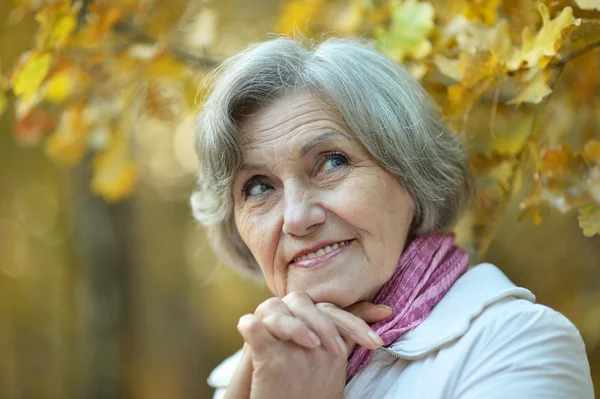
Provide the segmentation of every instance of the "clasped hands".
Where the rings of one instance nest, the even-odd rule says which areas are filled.
[[[393,314],[392,308],[361,301],[343,310],[330,303],[314,303],[308,294],[301,292],[291,292],[283,298],[272,297],[260,304],[254,313],[241,316],[237,327],[245,342],[242,357],[225,394],[225,399],[316,398],[339,398],[343,396],[348,357],[356,344],[372,349],[379,348],[383,343],[378,335],[372,331],[368,324],[388,318]]]

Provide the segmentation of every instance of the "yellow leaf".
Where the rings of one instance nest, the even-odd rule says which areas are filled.
[[[341,4],[337,7],[328,8],[327,19],[332,21],[331,30],[346,35],[353,35],[359,33],[359,32],[364,20],[369,17],[367,7],[364,3],[364,1],[358,0],[352,0],[345,4]]]
[[[522,30],[522,44],[521,49],[515,50],[507,65],[510,71],[517,70],[523,66],[529,68],[537,65],[542,68],[546,66],[552,57],[556,55],[565,39],[569,36],[574,27],[580,25],[581,20],[573,17],[573,12],[571,7],[565,7],[562,11],[555,19],[551,20],[548,8],[541,2],[539,6],[539,11],[542,17],[542,26],[534,38],[531,31],[527,27]]]
[[[89,128],[88,124],[84,121],[83,114],[84,109],[82,105],[78,104],[65,110],[62,115],[57,129],[48,138],[46,145],[46,151],[48,155],[59,163],[65,166],[74,166],[81,160],[87,149]]]
[[[469,53],[473,53],[484,50],[489,50],[495,53],[503,62],[509,59],[513,51],[513,45],[511,37],[511,27],[507,20],[503,19],[499,20],[497,24],[491,28],[478,21],[465,21],[458,18],[454,23],[456,27],[452,29],[449,27],[442,32],[447,35],[446,40],[453,38],[452,32],[456,29],[457,31],[455,39],[460,49]]]
[[[12,77],[12,85],[13,91],[16,96],[22,96],[26,99],[30,98],[37,90],[48,74],[52,61],[52,56],[48,53],[34,53],[29,55],[26,59],[15,71]]]
[[[486,85],[490,82],[494,80],[503,73],[503,68],[497,55],[493,51],[486,50],[486,51],[475,53],[468,58],[464,75],[461,81],[463,86],[469,89],[479,88]]]
[[[600,234],[600,205],[593,205],[579,208],[579,214],[578,218],[579,224],[583,232],[586,237],[591,237],[597,234]]]
[[[286,34],[292,37],[298,29],[303,32],[309,31],[310,23],[315,19],[325,4],[325,0],[293,0],[285,3],[281,12],[274,25],[275,32]]]
[[[182,79],[189,75],[190,68],[171,55],[166,54],[158,56],[148,63],[146,74],[148,78],[167,78],[177,80]]]
[[[374,35],[380,49],[390,57],[396,61],[400,62],[406,57],[411,57],[415,59],[422,59],[431,53],[432,45],[428,38],[434,29],[434,7],[428,2],[420,2],[416,0],[407,0],[395,6],[392,12],[392,18],[389,28],[386,30],[380,27],[377,28]]]
[[[596,140],[590,140],[585,144],[584,149],[584,153],[587,159],[589,159],[591,162],[596,164],[600,166],[600,141]]]
[[[522,150],[530,133],[531,117],[523,117],[518,119],[518,123],[510,128],[496,133],[493,140],[492,145],[494,152],[500,155],[507,156],[511,156],[515,155]]]
[[[57,73],[50,78],[44,86],[43,93],[44,91],[44,99],[50,102],[61,104],[65,102],[72,95],[76,88],[78,83],[78,72],[73,68],[68,68]]]
[[[102,153],[97,156],[92,162],[93,175],[91,183],[91,190],[96,194],[101,196],[110,202],[115,202],[123,199],[132,194],[137,178],[137,169],[135,163],[132,159],[124,137],[119,132],[113,132],[112,140],[108,148]]]
[[[600,1],[598,0],[575,0],[576,3],[579,8],[589,10],[594,10],[592,9],[600,10]]]
[[[38,32],[37,43],[38,48],[42,49],[46,48],[55,49],[59,49],[63,47],[77,26],[77,14],[80,6],[79,2],[74,2],[73,8],[70,1],[46,6],[39,11],[36,15],[36,19],[41,26]]]
[[[509,104],[520,104],[524,102],[538,104],[547,96],[553,91],[547,84],[547,72],[541,69],[535,76],[531,82],[513,99],[507,102]]]
[[[439,54],[434,54],[433,61],[435,65],[441,73],[450,78],[456,81],[460,81],[465,73],[467,65],[467,54],[461,52],[459,59],[451,59]]]
[[[463,12],[466,17],[470,19],[477,19],[483,21],[487,26],[492,26],[496,20],[497,16],[497,9],[501,2],[500,0],[474,0],[469,2]]]

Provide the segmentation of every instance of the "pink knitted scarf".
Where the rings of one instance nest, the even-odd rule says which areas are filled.
[[[417,237],[410,243],[401,256],[397,267],[393,275],[383,286],[375,297],[374,303],[387,305],[393,308],[394,312],[392,316],[371,326],[374,331],[379,334],[384,342],[384,346],[388,346],[403,334],[417,326],[424,320],[453,284],[467,270],[468,254],[454,245],[454,234],[433,233]],[[371,358],[373,351],[357,345],[350,357],[347,369],[347,382],[365,366]]]

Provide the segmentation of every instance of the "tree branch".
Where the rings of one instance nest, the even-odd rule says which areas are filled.
[[[139,29],[129,21],[121,21],[114,25],[113,30],[117,33],[126,36],[134,41],[150,45],[157,43],[157,40],[147,34]],[[185,63],[197,67],[208,68],[216,66],[220,61],[205,57],[199,57],[174,46],[169,48],[169,51],[176,57]]]
[[[553,63],[548,64],[548,67],[555,68],[560,68],[575,58],[594,49],[595,48],[600,47],[600,41],[596,41],[598,42],[593,42],[579,49],[567,54],[563,57],[562,57],[557,61]]]

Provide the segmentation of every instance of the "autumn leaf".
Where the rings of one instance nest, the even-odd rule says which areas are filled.
[[[545,149],[541,152],[541,167],[535,176],[540,185],[544,200],[550,205],[561,212],[565,212],[574,207],[583,205],[592,200],[586,182],[589,172],[585,163],[580,155],[573,153],[572,149],[567,145],[562,145],[555,148]]]
[[[274,25],[275,32],[282,33],[293,37],[297,30],[304,33],[308,32],[310,29],[310,25],[317,16],[325,4],[325,0],[295,0],[284,3],[282,11]]]
[[[116,202],[130,196],[134,189],[137,178],[137,170],[136,165],[131,156],[122,133],[114,132],[112,136],[112,141],[106,150],[95,157],[92,162],[93,177],[91,183],[91,190],[96,194],[101,196],[106,200],[110,202]]]
[[[598,0],[575,0],[575,2],[579,8],[587,10],[600,10],[600,1]]]
[[[26,146],[32,146],[38,144],[41,138],[53,131],[56,125],[56,115],[48,111],[34,109],[23,118],[17,120],[13,133],[13,134],[17,143]]]
[[[58,3],[42,8],[36,15],[36,21],[40,24],[40,28],[37,39],[37,45],[38,49],[59,49],[64,47],[71,34],[75,29],[77,25],[77,12],[79,11],[80,3],[75,1],[71,7],[71,2],[63,2],[62,4]]]
[[[595,235],[600,234],[600,205],[593,205],[579,208],[579,215],[578,217],[579,225],[583,231],[584,235],[587,237],[591,237]]]
[[[538,104],[547,96],[552,92],[552,90],[547,83],[549,75],[551,71],[542,70],[534,71],[535,72],[534,77],[522,91],[515,97],[506,103],[509,104],[516,104],[518,105],[524,102],[529,103]]]
[[[48,74],[52,61],[52,55],[49,53],[36,53],[35,52],[27,55],[22,63],[17,67],[12,76],[12,85],[13,93],[17,96],[24,96],[26,99],[31,97],[38,89]]]
[[[458,59],[452,59],[447,57],[440,54],[434,54],[433,59],[434,64],[441,73],[455,81],[460,81],[464,75],[467,67],[468,58],[468,54],[464,53],[461,53]]]
[[[504,68],[496,54],[492,51],[486,50],[487,51],[478,52],[472,55],[468,59],[464,75],[461,80],[461,84],[468,89],[475,89],[484,86],[488,86],[488,84],[497,79],[497,77],[501,76]]]
[[[360,28],[369,13],[363,1],[357,0],[352,0],[344,5],[342,9],[337,9],[332,7],[332,12],[336,13],[332,17],[332,28],[334,31],[341,32],[344,34],[354,34],[359,33]]]
[[[59,71],[50,77],[42,88],[43,96],[44,100],[57,104],[61,104],[65,102],[77,92],[81,90],[86,83],[83,75],[78,68],[74,66],[70,66]]]
[[[584,154],[590,163],[594,163],[600,167],[600,141],[596,140],[590,140],[585,144],[584,149]]]
[[[216,29],[217,17],[216,12],[212,9],[204,7],[186,26],[182,28],[182,40],[185,45],[193,51],[194,50],[198,51],[208,46],[214,42],[216,35]]]
[[[84,35],[80,40],[86,40],[93,43],[103,40],[118,22],[124,18],[125,10],[117,7],[109,7],[103,4],[99,4],[97,1],[88,5],[89,9],[88,15],[90,16],[86,22],[85,28],[88,36]]]
[[[495,153],[502,156],[513,156],[517,154],[523,149],[530,134],[531,121],[532,117],[524,117],[517,120],[517,122],[508,129],[505,129],[496,133],[492,144],[492,148]]]
[[[76,165],[87,151],[87,141],[90,128],[85,121],[83,113],[84,109],[84,104],[75,104],[63,112],[57,128],[48,138],[46,145],[46,152],[49,156],[60,164],[71,167]]]
[[[435,11],[433,7],[430,3],[416,0],[407,0],[395,6],[392,12],[391,20],[389,28],[385,29],[378,27],[375,31],[374,36],[377,41],[378,47],[391,58],[399,62],[407,57],[411,57],[415,59],[421,59],[430,54],[432,45],[428,38],[434,29],[434,15]]]
[[[572,8],[566,6],[555,19],[551,20],[548,8],[541,2],[539,6],[539,11],[542,17],[542,27],[534,37],[528,27],[524,28],[522,32],[522,45],[520,49],[514,51],[512,57],[507,63],[509,70],[516,70],[522,67],[530,68],[537,65],[543,69],[557,53],[565,39],[569,36],[574,27],[580,24],[580,19],[574,18]]]
[[[463,11],[463,13],[467,18],[472,19],[477,19],[483,21],[486,25],[491,26],[495,23],[497,16],[497,10],[500,4],[501,4],[501,0],[474,0],[468,2],[466,7]]]

